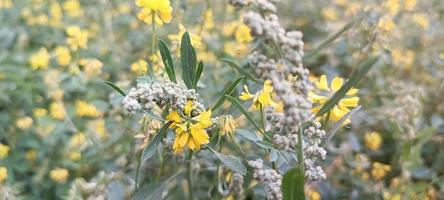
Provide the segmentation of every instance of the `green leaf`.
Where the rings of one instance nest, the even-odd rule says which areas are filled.
[[[164,41],[160,40],[159,41],[159,50],[162,58],[163,64],[164,62],[165,69],[169,78],[172,82],[177,83],[176,78],[173,61],[171,55],[170,51],[168,47]]]
[[[164,125],[159,131],[158,133],[153,139],[145,148],[142,153],[141,162],[142,163],[146,162],[149,159],[154,155],[158,148],[158,146],[166,133],[168,128],[172,122],[171,121],[164,124]]]
[[[326,39],[322,41],[312,50],[306,51],[308,52],[304,55],[303,59],[306,59],[311,57],[316,54],[323,49],[333,42],[338,38],[345,32],[351,28],[358,22],[359,22],[364,18],[360,17],[351,21],[345,25],[339,30],[326,38]]]
[[[219,160],[228,168],[235,172],[240,174],[244,176],[246,175],[246,167],[243,165],[241,160],[237,157],[230,155],[225,155],[218,152],[207,146],[210,151],[214,153]]]
[[[211,110],[213,111],[217,109],[217,108],[223,104],[226,98],[226,95],[231,95],[231,94],[236,87],[240,82],[241,80],[245,78],[246,77],[239,77],[227,86],[224,90],[221,96],[214,106],[213,106]]]
[[[116,85],[114,83],[107,81],[105,81],[103,82],[111,87],[120,94],[125,97],[126,96],[125,92]]]
[[[142,111],[143,113],[152,118],[160,121],[165,121],[165,120],[153,113],[149,111],[143,110]]]
[[[237,107],[246,117],[255,127],[255,128],[263,134],[265,134],[258,124],[254,121],[252,117],[242,106],[239,101],[231,96],[225,95],[227,99]]]
[[[226,63],[230,66],[234,68],[241,74],[251,80],[255,82],[259,83],[261,82],[252,75],[252,74],[247,71],[242,67],[237,64],[237,63],[232,60],[228,58],[221,58],[220,60]],[[249,65],[248,63],[247,66]]]
[[[372,57],[360,65],[359,65],[358,69],[360,70],[353,74],[349,80],[334,94],[332,98],[327,101],[316,115],[317,116],[321,116],[329,111],[345,96],[347,92],[361,80],[368,72],[374,64],[378,61],[378,57]]]
[[[169,183],[176,179],[180,175],[182,174],[184,170],[180,170],[175,173],[163,181],[159,183],[152,183],[148,185],[146,185],[142,188],[138,189],[134,195],[131,199],[134,200],[145,200],[158,199],[162,199],[162,195],[168,188]]]
[[[193,88],[195,80],[196,80],[196,53],[193,47],[192,48],[190,37],[188,32],[185,32],[182,37],[180,51],[181,55],[182,75],[183,80],[185,84],[189,89]]]
[[[331,140],[342,125],[346,120],[350,118],[350,116],[357,112],[361,109],[361,106],[359,106],[350,111],[346,114],[338,121],[336,122],[334,126],[328,133],[326,138],[327,138],[324,143],[325,146],[330,140]]]
[[[237,135],[238,135],[246,139],[254,142],[258,141],[262,141],[263,139],[263,138],[259,136],[259,135],[254,132],[249,131],[247,130],[241,129],[237,129],[235,130],[236,134]]]
[[[285,173],[282,182],[282,189],[284,200],[303,200],[305,199],[304,188],[304,182],[305,180],[303,168],[299,166],[296,166]]]
[[[197,88],[197,84],[200,79],[201,75],[202,75],[203,69],[204,66],[202,61],[200,61],[198,65],[198,67],[196,73],[196,79],[194,83],[194,88]]]

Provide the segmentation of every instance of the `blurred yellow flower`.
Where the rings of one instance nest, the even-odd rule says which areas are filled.
[[[388,12],[391,16],[395,16],[399,11],[400,7],[400,0],[384,0],[383,5],[383,6]]]
[[[344,83],[344,79],[338,77],[334,77],[329,86],[326,75],[322,75],[318,81],[314,83],[315,87],[319,94],[315,93],[314,91],[310,91],[308,95],[315,107],[311,109],[313,113],[317,113],[328,100],[342,87]],[[353,108],[358,106],[359,98],[355,96],[359,89],[351,88],[346,94],[347,97],[342,98],[333,108],[330,112],[329,116],[329,120],[335,121],[339,121],[343,116],[347,114],[350,110],[349,108]],[[345,124],[349,123],[351,119],[347,119],[344,123]]]
[[[230,115],[226,115],[219,117],[217,123],[220,129],[220,133],[221,135],[230,134],[234,134],[236,127],[235,122],[232,116]]]
[[[366,134],[365,132],[364,138],[365,144],[370,150],[375,151],[379,150],[379,147],[380,149],[382,143],[382,139],[381,135],[377,132],[367,132]]]
[[[62,24],[61,19],[62,21],[63,14],[62,9],[59,3],[57,2],[52,2],[50,6],[50,11],[49,9],[50,15],[49,24],[52,26],[56,27],[60,27]]]
[[[173,146],[174,153],[182,153],[185,146],[194,151],[200,149],[201,146],[209,143],[209,137],[205,129],[212,125],[211,116],[211,110],[201,112],[198,116],[192,116],[192,114],[195,109],[191,100],[187,102],[187,103],[183,111],[179,115],[179,111],[171,111],[166,118],[166,120],[174,122],[169,127],[175,129],[176,135],[175,140]]]
[[[105,125],[105,120],[102,119],[98,119],[91,122],[91,127],[95,132],[97,136],[100,140],[106,140],[108,138],[108,134]]]
[[[59,120],[63,120],[65,117],[65,111],[63,106],[62,103],[56,102],[54,102],[50,104],[50,115],[55,119]]]
[[[56,46],[55,52],[57,63],[62,66],[66,66],[70,64],[71,60],[71,55],[69,49],[67,47],[59,46],[57,48]]]
[[[307,193],[308,199],[311,200],[321,200],[322,198],[321,194],[317,191],[315,190],[309,190]]]
[[[133,63],[132,65],[131,63],[131,72],[135,74],[141,76],[139,75],[143,75],[147,73],[148,69],[147,67],[148,65],[146,61],[142,59],[138,60],[138,61]]]
[[[413,21],[420,26],[420,27],[425,29],[429,27],[429,21],[426,15],[417,13],[413,15]]]
[[[30,62],[32,69],[36,70],[39,69],[47,69],[49,65],[50,60],[50,56],[46,48],[40,48],[39,51],[31,55],[30,60]]]
[[[1,160],[7,157],[9,153],[10,149],[10,147],[6,145],[0,143],[0,160]]]
[[[68,15],[72,17],[81,17],[79,16],[83,15],[83,11],[80,4],[79,0],[68,0],[63,3],[63,8],[67,13]]]
[[[37,151],[33,149],[26,151],[25,155],[25,159],[29,161],[32,161],[36,160],[37,156]]]
[[[19,127],[21,129],[27,129],[32,125],[33,121],[34,120],[30,117],[23,117],[18,119],[17,119],[16,123],[17,127]]]
[[[323,11],[321,13],[324,18],[329,21],[336,21],[338,19],[338,15],[335,9],[336,8],[331,7],[327,7],[321,10]]]
[[[0,184],[2,183],[7,179],[8,175],[8,171],[6,167],[0,167]]]
[[[229,41],[224,43],[224,52],[229,55],[234,57],[239,56],[243,56],[249,52],[249,46],[246,44],[240,44],[233,41]]]
[[[391,194],[388,192],[384,192],[383,195],[383,199],[386,200],[402,200],[402,198],[401,194]]]
[[[395,25],[392,19],[388,16],[385,16],[380,19],[379,18],[378,24],[379,25],[377,25],[379,29],[383,31],[383,32],[390,33],[394,30],[395,26]]]
[[[187,31],[184,25],[183,24],[179,24],[179,33],[175,34],[172,34],[168,35],[168,38],[173,42],[174,42],[179,45],[181,41],[181,39],[184,33]],[[187,33],[189,33],[192,46],[197,50],[203,49],[204,48],[201,37],[190,32]]]
[[[395,48],[390,50],[391,52],[391,56],[393,64],[394,65],[398,67],[409,68],[412,66],[415,59],[415,55],[414,51],[410,50],[406,50],[399,48]]]
[[[205,30],[209,30],[213,28],[214,28],[214,26],[213,13],[211,9],[207,9],[204,13],[203,18],[203,23],[202,28]]]
[[[235,38],[237,42],[241,43],[245,43],[249,42],[254,38],[251,35],[251,31],[249,27],[242,23],[237,27],[237,28],[235,32]]]
[[[89,33],[85,30],[81,30],[80,27],[76,26],[70,26],[66,29],[66,33],[68,37],[66,38],[66,42],[69,46],[71,49],[75,51],[79,49],[83,49],[87,47],[88,37]]]
[[[82,146],[86,143],[86,139],[87,139],[84,133],[80,132],[78,133],[77,133],[71,136],[70,141],[70,146],[74,148],[78,148]]]
[[[272,95],[273,88],[272,84],[270,80],[266,80],[263,85],[263,89],[259,91],[257,91],[254,95],[249,92],[248,87],[247,85],[244,85],[244,92],[241,93],[239,97],[241,100],[246,101],[252,99],[254,108],[259,109],[261,106],[264,107],[270,106],[276,109],[277,108],[279,107],[279,104],[274,102],[272,99],[271,95]]]
[[[12,8],[13,6],[12,0],[0,0],[0,9],[4,8],[7,9]]]
[[[50,171],[50,178],[54,181],[58,183],[62,183],[66,182],[67,178],[68,178],[69,174],[68,170],[63,168],[56,168]]]
[[[102,72],[101,69],[103,67],[103,63],[97,59],[81,59],[79,62],[79,64],[83,66],[83,70],[85,74],[88,78],[98,75]]]
[[[137,14],[138,19],[143,21],[148,24],[152,24],[154,18],[154,22],[158,25],[163,25],[163,23],[168,23],[171,21],[172,17],[172,8],[169,0],[136,0],[135,2],[138,7],[142,8],[142,10]]]
[[[72,151],[70,152],[69,153],[69,158],[73,161],[79,161],[81,158],[82,157],[80,152]]]
[[[408,11],[413,11],[416,6],[417,0],[405,0],[403,1],[404,7],[404,9]]]
[[[92,104],[90,104],[84,101],[83,101],[80,100],[76,102],[75,107],[76,112],[76,116],[81,117],[97,117],[101,115],[101,112]]]
[[[371,173],[372,177],[376,180],[380,180],[385,177],[387,173],[391,171],[391,167],[392,166],[377,162],[373,162],[372,167]]]

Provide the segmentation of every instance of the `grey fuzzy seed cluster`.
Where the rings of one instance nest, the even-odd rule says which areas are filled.
[[[144,110],[147,111],[151,111],[157,106],[161,108],[166,106],[173,110],[177,110],[182,111],[188,100],[193,100],[193,106],[195,106],[194,112],[199,112],[204,110],[204,105],[197,101],[199,96],[194,89],[188,89],[184,88],[178,84],[168,81],[164,83],[154,82],[144,83],[140,83],[135,87],[131,88],[129,93],[125,97],[122,102],[124,109],[133,114],[138,111]],[[193,115],[197,115],[199,113],[193,113]]]
[[[316,164],[316,160],[319,159],[325,160],[326,158],[327,151],[322,147],[321,143],[325,135],[325,131],[321,129],[321,124],[316,121],[312,121],[310,126],[304,130],[304,134],[306,141],[304,144],[304,163],[306,171],[305,172],[305,176],[308,180],[313,181],[324,179],[326,178],[326,175],[322,168]]]
[[[282,200],[283,198],[281,190],[282,180],[283,176],[276,171],[272,169],[267,169],[263,168],[263,161],[259,159],[258,160],[254,160],[248,161],[248,165],[254,169],[253,174],[253,178],[255,178],[260,184],[264,185],[265,189],[266,196],[268,200]]]

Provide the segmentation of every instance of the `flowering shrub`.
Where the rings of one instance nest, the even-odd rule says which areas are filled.
[[[271,199],[431,199],[444,199],[443,99],[444,51],[441,46],[443,29],[441,22],[444,5],[441,1],[393,0],[376,1],[338,0],[333,1],[249,0],[208,1],[200,0],[179,1],[175,0],[89,1],[83,0],[0,0],[0,199]]]

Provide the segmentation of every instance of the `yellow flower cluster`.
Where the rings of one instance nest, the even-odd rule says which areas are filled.
[[[138,19],[143,21],[148,24],[152,24],[154,19],[154,22],[158,25],[163,25],[164,23],[168,23],[171,21],[172,17],[171,12],[172,14],[172,8],[170,5],[170,1],[168,0],[136,0],[136,5],[143,9],[137,14]]]
[[[68,0],[63,3],[63,8],[67,13],[68,15],[72,17],[81,17],[79,16],[83,15],[83,11],[80,4],[79,0]]]
[[[83,70],[85,74],[87,77],[88,78],[98,75],[102,72],[101,69],[103,67],[103,63],[97,59],[81,59],[79,62],[79,64],[83,66]]]
[[[7,178],[8,174],[7,168],[5,167],[0,167],[0,184],[4,182]]]
[[[322,75],[319,80],[314,83],[316,87],[318,94],[314,91],[310,91],[308,95],[314,104],[314,108],[312,110],[313,113],[317,113],[328,100],[341,88],[344,83],[344,79],[338,77],[334,77],[329,86],[326,75]],[[338,121],[345,115],[350,111],[350,108],[358,107],[359,97],[354,96],[358,93],[358,89],[352,88],[345,95],[349,96],[342,99],[335,105],[331,111],[329,115],[329,120]],[[351,121],[348,118],[345,122],[345,125]]]
[[[249,47],[248,43],[253,40],[253,37],[252,37],[250,28],[240,21],[235,21],[223,26],[222,28],[222,32],[224,36],[229,37],[233,35],[236,41],[227,41],[224,45],[224,52],[229,55],[232,56],[240,56],[245,54],[249,52]]]
[[[59,46],[57,48],[56,46],[55,52],[57,63],[62,66],[66,66],[70,64],[71,60],[71,55],[69,49],[67,47]]]
[[[367,132],[366,134],[365,132],[364,138],[365,144],[370,150],[375,151],[379,150],[380,147],[382,143],[382,139],[381,135],[377,132]]]
[[[1,160],[7,157],[9,153],[10,149],[9,146],[5,145],[0,143],[0,160]]]
[[[59,120],[63,120],[65,117],[65,111],[63,106],[62,103],[56,102],[54,102],[50,104],[50,115],[55,119]]]
[[[80,100],[76,102],[75,106],[76,112],[76,116],[81,117],[97,117],[101,115],[101,112],[92,104],[90,104],[84,101],[80,101]]]
[[[35,70],[42,69],[47,69],[49,65],[50,60],[50,56],[46,48],[40,48],[39,51],[31,55],[30,60],[31,68]]]
[[[12,0],[0,0],[0,9],[4,8],[7,9],[12,8],[13,6]]]
[[[39,117],[45,116],[47,114],[47,110],[43,108],[35,108],[34,110],[33,108],[33,113],[34,117],[38,118]]]
[[[78,148],[82,146],[86,143],[86,137],[84,133],[79,132],[79,133],[72,135],[70,141],[70,146],[74,148]]]
[[[209,137],[205,129],[212,125],[211,116],[211,110],[201,112],[199,115],[195,116],[192,115],[195,108],[193,105],[193,101],[188,101],[182,112],[173,111],[169,113],[166,119],[173,122],[169,127],[175,129],[176,135],[175,140],[173,146],[174,153],[181,153],[185,147],[187,147],[192,150],[196,150],[200,149],[202,145],[209,143]]]
[[[244,85],[244,90],[239,97],[241,100],[246,101],[252,99],[253,101],[253,107],[256,109],[260,109],[261,107],[265,107],[270,106],[274,108],[278,111],[282,111],[282,106],[272,100],[272,94],[273,88],[272,84],[270,80],[266,80],[263,85],[263,89],[255,93],[254,95],[250,93],[247,85]]]
[[[176,34],[169,34],[168,37],[171,41],[177,44],[180,44],[183,34],[187,31],[184,25],[183,24],[179,24],[179,32]],[[191,43],[193,47],[197,50],[202,50],[204,47],[202,42],[202,38],[199,36],[190,32],[189,32]]]
[[[137,75],[142,75],[146,74],[148,70],[147,65],[148,65],[146,61],[142,59],[141,59],[136,62],[134,62],[131,66],[131,72],[132,72]]]
[[[68,170],[63,168],[56,168],[50,171],[50,178],[54,181],[58,183],[62,183],[66,182],[67,178],[68,178],[69,174]]]
[[[30,117],[21,117],[23,118],[19,118],[16,122],[17,127],[19,127],[21,129],[27,129],[32,125],[33,121],[34,120]]]
[[[71,49],[75,51],[79,49],[83,49],[87,47],[88,37],[89,34],[87,30],[81,30],[80,27],[76,26],[70,26],[66,29],[66,33],[68,37],[66,38],[66,42],[69,46]]]
[[[391,171],[391,167],[392,166],[377,162],[373,162],[372,167],[371,173],[372,177],[376,180],[380,180],[385,177],[387,173]]]
[[[34,161],[37,157],[37,151],[33,149],[26,151],[25,155],[25,159],[29,161]]]

